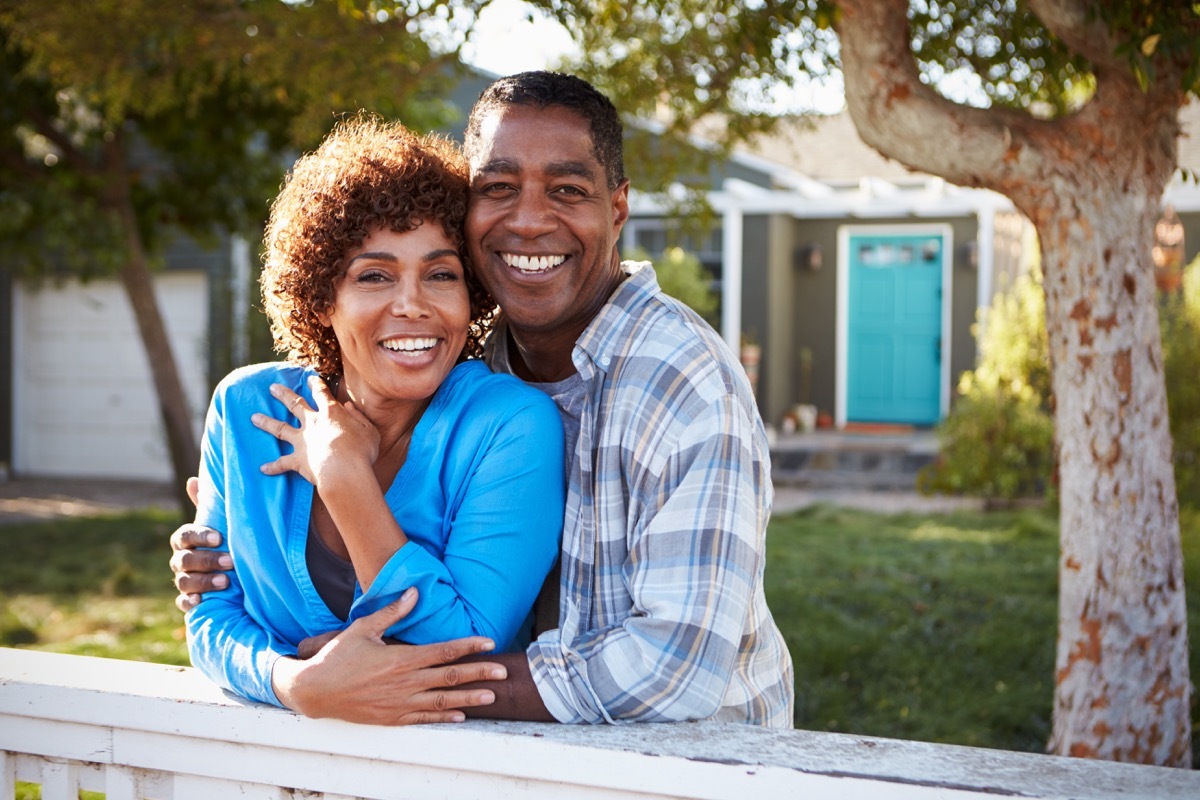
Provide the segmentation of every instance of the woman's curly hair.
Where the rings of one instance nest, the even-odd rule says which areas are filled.
[[[321,324],[318,314],[331,310],[335,300],[335,283],[345,271],[345,257],[377,229],[408,232],[425,223],[438,223],[461,255],[469,295],[471,320],[461,359],[479,357],[497,307],[474,273],[463,232],[467,201],[468,165],[457,146],[450,140],[434,134],[418,136],[400,124],[364,115],[339,123],[315,151],[298,159],[272,206],[266,230],[261,290],[277,351],[286,352],[288,360],[312,367],[325,377],[342,374],[341,351],[332,329]]]

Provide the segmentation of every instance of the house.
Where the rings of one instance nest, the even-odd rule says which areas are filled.
[[[1023,267],[1032,234],[1006,198],[911,172],[864,146],[844,113],[814,123],[788,122],[772,137],[740,151],[718,168],[709,198],[720,223],[691,247],[713,275],[722,297],[720,329],[736,353],[746,341],[759,348],[756,392],[765,421],[777,426],[796,404],[815,404],[835,425],[933,425],[947,413],[958,375],[974,366],[977,352],[971,329],[979,311]],[[0,272],[0,308],[11,310],[0,323],[0,480],[8,473],[169,480],[169,463],[148,368],[128,305],[116,279],[27,286]],[[212,385],[233,365],[266,355],[256,311],[253,257],[247,242],[231,237],[209,252],[183,241],[173,247],[155,284],[198,431]],[[675,227],[661,199],[634,191],[623,246],[661,252]],[[1200,250],[1200,186],[1177,179],[1167,194],[1185,230],[1185,264]],[[1185,108],[1187,137],[1181,143],[1181,164],[1200,173],[1200,103]],[[467,109],[490,77],[476,74],[464,81],[450,102]]]
[[[757,396],[765,421],[777,425],[796,404],[815,404],[836,425],[933,425],[946,415],[960,373],[974,366],[978,352],[972,330],[980,310],[1023,269],[1036,245],[1035,234],[1006,198],[988,191],[963,189],[888,161],[861,141],[847,113],[815,121],[787,121],[772,136],[736,153],[708,197],[722,222],[698,248],[702,261],[717,275],[722,294],[722,331],[732,348],[749,339],[758,345]],[[1200,252],[1200,186],[1177,175],[1164,198],[1183,222],[1185,264]],[[654,199],[634,194],[633,215],[625,230],[627,244],[645,246],[661,239],[672,224]],[[1185,137],[1180,142],[1180,165],[1200,173],[1200,102],[1184,108]]]

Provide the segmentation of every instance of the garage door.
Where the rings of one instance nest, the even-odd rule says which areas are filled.
[[[112,279],[81,284],[74,281],[35,289],[17,288],[14,293],[14,376],[13,465],[17,474],[171,480],[170,462],[148,365],[132,314],[120,284]],[[198,433],[208,399],[206,384],[207,279],[201,271],[157,276],[156,290]]]

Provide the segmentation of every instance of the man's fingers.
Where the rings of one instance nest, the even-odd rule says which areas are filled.
[[[185,613],[200,602],[200,595],[194,594],[178,594],[175,599],[175,604],[178,610]]]
[[[171,548],[176,551],[187,550],[203,547],[215,547],[221,545],[221,534],[213,529],[193,523],[188,523],[177,528],[170,537]]]
[[[175,574],[174,582],[177,589],[181,594],[201,594],[212,591],[218,591],[227,588],[229,584],[229,577],[222,573],[193,573],[181,572]]]
[[[174,573],[210,573],[219,572],[233,568],[232,558],[229,553],[221,551],[203,550],[178,550],[173,552],[170,562],[170,567]]]

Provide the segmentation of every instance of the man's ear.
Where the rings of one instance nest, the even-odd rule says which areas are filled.
[[[629,180],[625,178],[612,193],[612,206],[614,225],[614,237],[618,237],[629,216]]]

